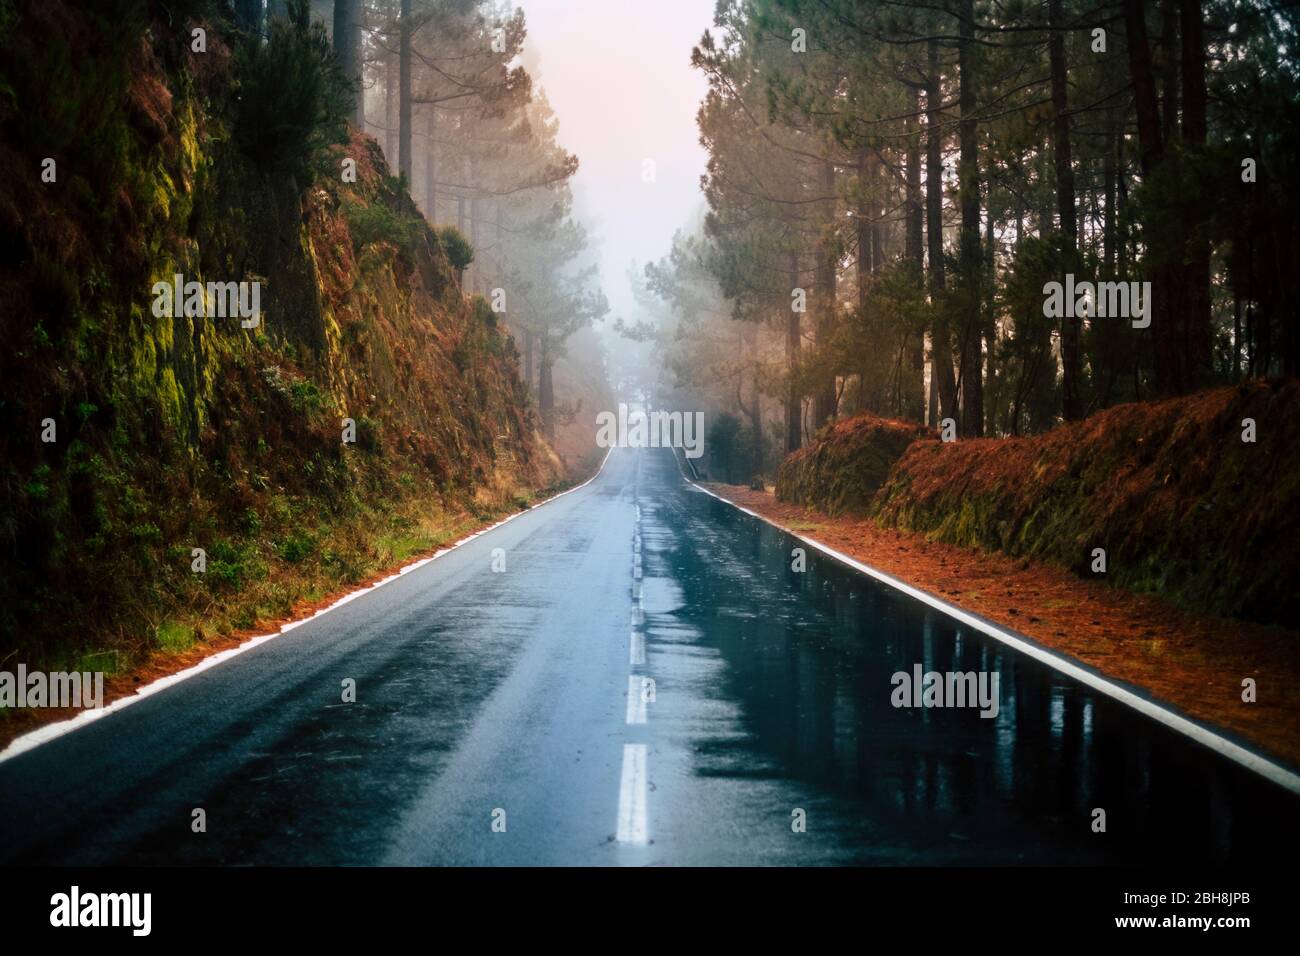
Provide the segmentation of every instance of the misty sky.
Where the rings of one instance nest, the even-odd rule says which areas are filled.
[[[707,157],[699,142],[694,116],[707,86],[702,75],[690,67],[690,51],[712,21],[714,0],[513,0],[526,11],[531,56],[540,57],[540,81],[559,119],[561,144],[579,157],[581,166],[573,184],[578,215],[593,229],[592,243],[599,250],[603,284],[614,317],[636,320],[625,273],[631,259],[642,265],[667,253],[674,231],[695,217],[703,201],[698,185]],[[656,182],[642,182],[643,161],[655,162]]]

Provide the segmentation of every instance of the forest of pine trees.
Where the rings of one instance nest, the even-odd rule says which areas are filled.
[[[1028,434],[1113,405],[1300,370],[1295,311],[1300,282],[1295,197],[1300,139],[1297,11],[1271,0],[928,0],[719,0],[714,27],[697,45],[692,60],[709,84],[697,121],[709,158],[704,219],[679,233],[671,254],[645,270],[643,294],[660,309],[659,329],[678,385],[741,421],[753,471],[764,471],[832,418],[863,412],[935,423],[952,418],[961,437]],[[1079,281],[1150,282],[1150,327],[1114,317],[1044,314],[1046,284]]]
[[[330,24],[336,57],[357,90],[351,123],[380,142],[393,174],[400,176],[430,222],[435,225],[453,264],[461,269],[465,294],[482,296],[514,335],[523,354],[524,379],[537,401],[547,435],[554,439],[558,408],[554,371],[570,336],[606,315],[608,306],[597,285],[584,228],[572,214],[570,183],[579,161],[557,144],[558,124],[543,92],[521,62],[526,30],[522,11],[491,0],[315,0],[310,15]],[[259,0],[236,0],[237,10],[250,27],[258,16],[288,16],[293,4],[272,0],[261,15]]]

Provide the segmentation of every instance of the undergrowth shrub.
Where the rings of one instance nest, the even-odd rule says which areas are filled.
[[[467,268],[474,260],[474,250],[468,239],[454,226],[448,225],[437,229],[437,236],[440,246],[454,269],[460,272]]]
[[[409,251],[416,243],[423,227],[421,220],[395,211],[383,203],[367,204],[346,200],[341,205],[357,249],[379,242],[388,242],[401,251]]]

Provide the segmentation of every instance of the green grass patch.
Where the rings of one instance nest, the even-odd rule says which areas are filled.
[[[413,534],[386,534],[380,537],[376,544],[381,564],[403,562],[413,555],[437,547],[439,542],[434,538],[422,533]]]
[[[155,630],[154,640],[158,647],[166,653],[180,653],[186,651],[194,645],[195,639],[194,629],[173,621],[161,623]]]

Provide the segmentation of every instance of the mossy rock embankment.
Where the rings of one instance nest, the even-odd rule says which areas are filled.
[[[1211,390],[1182,398],[1118,406],[1035,437],[969,440],[946,444],[936,440],[917,441],[905,449],[869,510],[884,525],[922,532],[938,540],[1046,560],[1090,576],[1093,548],[1106,550],[1106,581],[1135,590],[1162,594],[1192,608],[1294,627],[1300,622],[1300,384],[1290,380]],[[1243,419],[1255,420],[1256,442],[1243,441]]]
[[[17,5],[22,27],[0,34],[0,659],[50,670],[80,669],[79,660],[111,660],[123,670],[156,651],[272,621],[455,537],[560,480],[559,462],[542,439],[512,339],[481,300],[467,301],[441,243],[372,139],[324,120],[325,104],[298,115],[282,108],[286,98],[327,85],[331,63],[317,39],[274,29],[269,40],[242,34],[208,0],[28,0]],[[188,280],[257,286],[258,323],[155,306],[154,282]],[[316,145],[304,152],[254,120],[281,117]],[[188,37],[202,26],[207,52],[193,52]],[[56,161],[53,182],[40,177],[45,159]]]
[[[918,424],[864,414],[832,423],[821,430],[810,444],[790,455],[777,470],[776,495],[781,500],[816,508],[832,515],[865,512],[895,463],[915,440],[935,437],[934,431]]]

